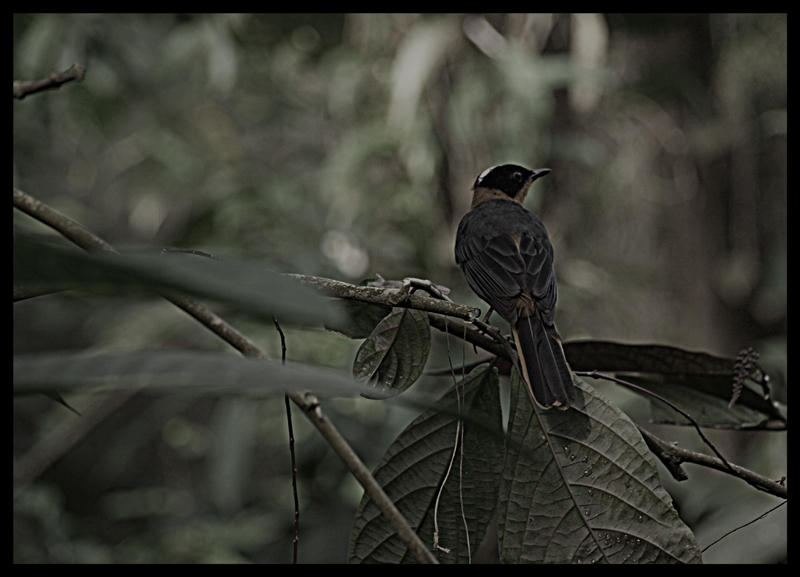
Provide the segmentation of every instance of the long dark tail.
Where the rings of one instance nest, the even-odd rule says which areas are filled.
[[[555,406],[564,410],[575,401],[576,396],[572,373],[567,363],[563,350],[560,336],[554,326],[546,326],[535,314],[529,317],[519,318],[512,328],[521,362],[522,373],[530,394],[538,405],[545,409]]]

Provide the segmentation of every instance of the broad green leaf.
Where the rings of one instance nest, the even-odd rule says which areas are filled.
[[[333,321],[339,313],[328,306],[326,297],[293,279],[271,272],[264,261],[239,259],[221,260],[180,253],[161,254],[157,252],[114,253],[102,252],[88,254],[71,247],[31,240],[23,236],[17,236],[14,241],[14,282],[33,285],[53,285],[59,289],[65,287],[119,292],[125,290],[172,291],[228,303],[255,314],[268,318],[273,315],[288,322],[320,326],[327,318]]]
[[[660,482],[655,462],[639,432],[627,416],[582,381],[576,380],[578,397],[575,404],[565,411],[539,411],[541,423],[520,386],[518,373],[512,372],[512,400],[506,457],[500,491],[498,525],[500,557],[505,562],[590,563],[701,563],[701,554],[694,536],[678,515]]]
[[[409,425],[388,449],[373,475],[407,520],[441,563],[465,563],[468,559],[462,504],[469,533],[470,551],[474,554],[481,542],[495,510],[499,476],[502,465],[503,439],[497,370],[478,367],[465,379],[464,450],[452,455],[456,441],[458,406],[454,390],[450,390],[443,399],[444,409],[430,409]],[[358,508],[351,534],[349,557],[351,563],[414,563],[414,559],[369,497],[365,494]],[[449,549],[449,553],[433,550],[434,516],[438,522],[440,546]],[[436,510],[436,500],[443,483],[444,487]]]
[[[352,371],[357,380],[372,387],[373,392],[365,395],[369,398],[383,398],[396,395],[408,389],[422,374],[430,349],[430,329],[427,314],[421,311],[396,307],[375,328],[358,350]]]
[[[132,389],[143,389],[155,393],[220,394],[243,394],[261,396],[280,394],[287,390],[311,390],[315,392],[351,396],[362,392],[366,389],[357,383],[345,372],[288,363],[285,367],[278,363],[230,354],[194,351],[169,350],[95,354],[56,353],[28,355],[15,358],[13,364],[13,394],[29,394],[94,388],[107,392]]]

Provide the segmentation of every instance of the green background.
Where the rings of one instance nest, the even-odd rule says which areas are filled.
[[[554,171],[533,186],[525,205],[543,218],[553,242],[559,287],[558,326],[564,338],[667,344],[731,357],[753,345],[772,376],[777,398],[785,401],[787,238],[787,15],[380,15],[14,15],[14,80],[32,80],[79,63],[87,68],[85,81],[14,102],[14,184],[118,246],[182,246],[228,256],[265,257],[275,269],[358,282],[377,273],[388,279],[417,276],[450,287],[453,300],[487,309],[468,287],[452,256],[456,226],[470,205],[470,186],[485,167],[510,162]],[[54,463],[14,501],[14,557],[17,562],[291,561],[293,511],[283,400],[247,402],[236,399],[135,396]],[[164,301],[61,295],[21,302],[14,309],[14,354],[53,350],[123,350],[159,346],[225,350],[224,345]],[[301,415],[295,416],[301,507],[300,562],[345,561],[349,530],[361,490]],[[690,482],[667,487],[702,546],[768,509],[774,501],[721,474],[689,467]],[[415,413],[367,400],[327,400],[324,407],[370,467]],[[706,561],[774,562],[786,559],[785,510],[734,534],[705,554]],[[786,473],[785,434],[710,432],[728,459],[776,479]],[[319,330],[286,327],[289,359],[341,368],[350,367],[359,343]],[[78,418],[44,398],[14,399],[14,457],[24,456],[61,421]],[[220,313],[276,358],[281,350],[274,328],[224,308]],[[603,392],[641,423],[648,418],[646,403],[606,386]],[[435,332],[429,368],[447,367],[447,343]],[[652,426],[656,434],[700,450],[693,434]],[[15,211],[15,227],[47,231]],[[91,396],[68,399],[80,409],[96,401]]]

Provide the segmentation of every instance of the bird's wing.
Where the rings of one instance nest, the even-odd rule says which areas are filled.
[[[532,296],[544,321],[552,325],[554,318],[557,292],[553,266],[553,251],[544,226],[540,219],[517,203],[510,201],[493,201],[485,203],[466,215],[459,227],[455,250],[457,262],[462,268],[472,289],[507,321],[513,323],[517,320],[516,301],[525,290]]]
[[[469,284],[475,292],[509,322],[515,322],[517,314],[515,308],[516,300],[523,290],[525,263],[519,252],[513,239],[506,234],[489,239],[470,236],[466,241],[463,254],[466,258],[459,260]]]
[[[519,254],[524,263],[523,286],[533,298],[536,304],[542,319],[549,325],[553,326],[555,314],[555,306],[557,298],[557,284],[553,268],[553,250],[544,227],[539,219],[535,217],[537,226],[530,227],[520,235]]]

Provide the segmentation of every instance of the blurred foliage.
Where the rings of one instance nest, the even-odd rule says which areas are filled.
[[[481,307],[453,261],[455,227],[470,205],[469,187],[485,167],[508,162],[554,170],[530,192],[528,206],[543,218],[554,243],[560,288],[559,327],[563,336],[677,345],[728,356],[753,345],[771,374],[786,374],[787,15],[246,15],[44,15],[14,15],[14,79],[31,80],[78,63],[87,68],[85,81],[14,102],[14,184],[117,245],[185,246],[224,256],[269,257],[285,270],[356,282],[377,272],[386,278],[421,277],[452,288],[453,300]],[[102,423],[14,501],[15,561],[290,561],[293,511],[281,400],[236,405],[237,400],[135,398]],[[66,295],[34,299],[14,306],[14,353],[59,349],[108,350],[158,346],[220,347],[219,342],[163,303],[140,299],[88,299]],[[302,562],[343,561],[359,490],[316,434],[298,432]],[[369,466],[376,464],[393,437],[414,417],[371,400],[340,400],[325,407]],[[290,359],[350,369],[359,343],[330,333],[285,326]],[[785,534],[772,518],[709,550],[705,560],[777,560],[785,557]],[[14,455],[24,454],[61,419],[78,418],[45,398],[14,401]],[[756,433],[727,447],[729,459],[776,478],[785,473],[785,442]],[[673,492],[685,518],[704,545],[732,522],[721,513],[723,487],[713,486],[717,498]],[[226,318],[276,357],[281,349],[272,327],[226,312]],[[435,334],[429,367],[447,367],[448,342]],[[15,213],[15,226],[42,231],[29,218]],[[785,399],[785,384],[778,378],[775,396]],[[91,400],[68,398],[81,411]],[[308,425],[297,416],[296,432]]]

